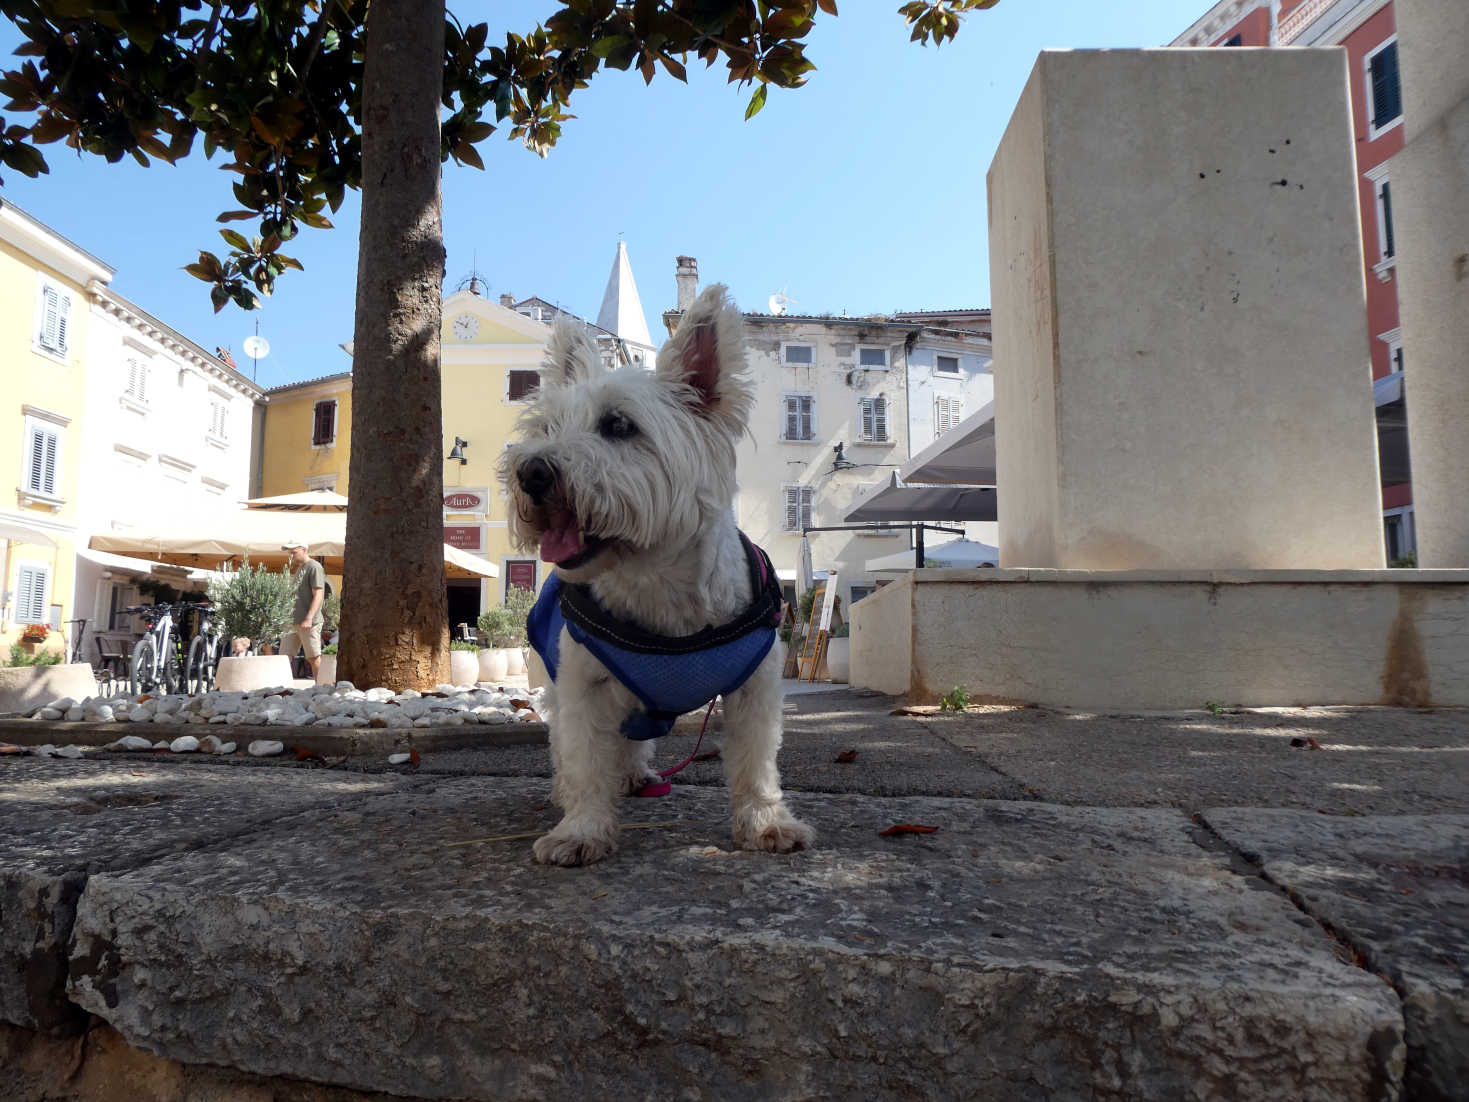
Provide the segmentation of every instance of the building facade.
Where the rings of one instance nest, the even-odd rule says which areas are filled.
[[[62,650],[69,635],[66,624],[77,616],[73,594],[78,546],[87,370],[91,319],[87,304],[87,285],[112,279],[113,269],[9,202],[0,202],[0,342],[0,392],[6,428],[0,435],[0,463],[15,477],[15,497],[0,502],[0,546],[4,546],[0,577],[0,660],[5,663],[27,625],[43,624],[51,631],[42,649]]]
[[[735,518],[741,529],[770,555],[790,599],[794,597],[803,534],[809,542],[814,571],[838,571],[837,589],[846,605],[871,593],[881,580],[865,568],[865,562],[912,546],[908,527],[847,526],[844,517],[876,482],[993,396],[989,332],[965,327],[973,318],[936,325],[922,312],[865,318],[744,313],[746,362],[755,392],[748,434],[738,443]],[[663,315],[670,334],[697,293],[697,264],[693,257],[678,257],[678,308]]]
[[[1378,418],[1383,517],[1387,559],[1402,562],[1415,553],[1416,545],[1407,439],[1405,365],[1411,358],[1411,349],[1405,354],[1399,320],[1397,256],[1390,159],[1403,148],[1403,109],[1393,0],[1219,0],[1170,45],[1188,47],[1233,47],[1342,46],[1347,54],[1357,167],[1367,311],[1367,340]]]

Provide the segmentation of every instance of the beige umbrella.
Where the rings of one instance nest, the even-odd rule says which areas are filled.
[[[115,531],[95,534],[88,543],[92,549],[185,566],[213,569],[239,565],[247,558],[253,563],[277,568],[290,558],[282,546],[287,541],[305,541],[310,556],[321,560],[327,573],[341,575],[346,538],[346,514],[342,512],[291,511],[256,507],[200,517],[185,526],[126,532]],[[485,559],[443,544],[445,575],[453,578],[498,577],[498,566]]]
[[[312,490],[297,493],[252,499],[243,502],[248,509],[305,512],[335,512],[346,513],[349,499],[332,491],[322,490]]]

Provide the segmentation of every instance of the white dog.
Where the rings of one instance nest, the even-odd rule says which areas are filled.
[[[652,737],[667,731],[673,716],[724,695],[725,730],[722,755],[731,792],[734,840],[743,848],[786,853],[810,845],[815,833],[785,808],[776,762],[782,735],[781,657],[772,645],[780,595],[768,559],[736,530],[730,508],[735,488],[735,450],[753,399],[744,368],[739,314],[717,285],[703,292],[660,352],[655,373],[629,366],[610,372],[580,325],[562,320],[554,329],[536,400],[520,421],[520,437],[501,460],[500,476],[511,498],[512,537],[555,567],[531,616],[531,638],[555,678],[549,695],[552,798],[565,817],[532,847],[538,862],[569,866],[593,863],[615,852],[619,830],[617,798],[659,778],[651,769]]]

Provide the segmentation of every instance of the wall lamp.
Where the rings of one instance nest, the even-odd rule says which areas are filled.
[[[467,459],[464,453],[464,448],[468,445],[468,441],[456,435],[454,438],[454,444],[451,451],[447,457],[447,461],[458,460],[461,465],[467,465]]]

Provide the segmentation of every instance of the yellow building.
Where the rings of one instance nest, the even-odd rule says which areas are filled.
[[[26,625],[41,623],[52,629],[43,649],[62,650],[66,622],[71,619],[82,445],[85,369],[90,322],[87,283],[108,283],[114,274],[109,266],[7,202],[0,202],[0,396],[0,469],[15,472],[16,498],[0,502],[0,564],[0,663],[8,661],[10,645],[19,640]]]
[[[499,603],[507,584],[538,587],[543,578],[536,555],[519,555],[510,547],[505,502],[497,482],[497,462],[529,394],[539,383],[539,368],[551,328],[520,311],[486,299],[471,291],[459,291],[444,299],[442,340],[444,495],[445,541],[498,564],[500,578],[446,582],[451,625],[475,622],[482,611]],[[269,389],[263,411],[258,495],[270,496],[327,488],[350,498],[351,372]]]

